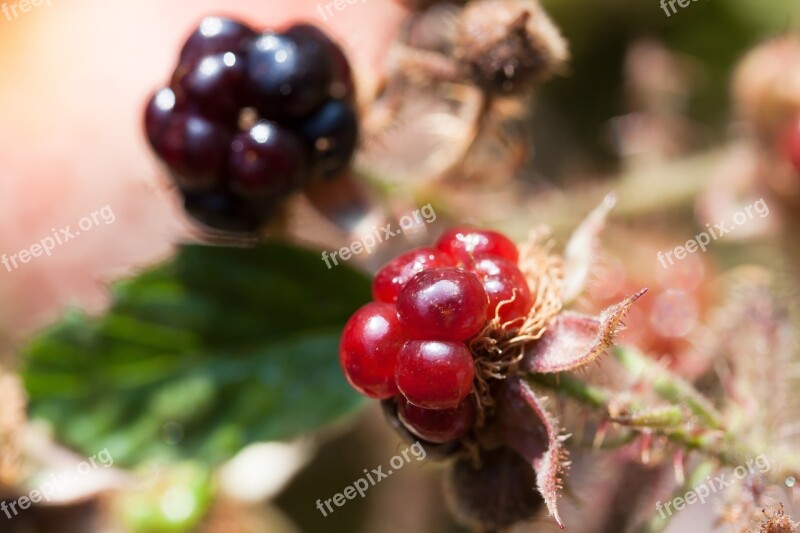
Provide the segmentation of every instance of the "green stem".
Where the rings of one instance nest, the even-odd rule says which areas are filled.
[[[706,426],[711,429],[719,429],[723,428],[722,415],[714,407],[693,385],[667,370],[652,359],[648,358],[632,347],[617,346],[614,350],[614,356],[634,378],[646,381],[652,385],[655,392],[662,398],[673,403],[684,405]]]
[[[745,446],[741,444],[732,436],[716,427],[694,425],[690,428],[678,426],[648,428],[656,435],[663,436],[686,450],[698,450],[705,455],[715,458],[723,464],[729,466],[737,466],[745,459],[757,456]],[[555,375],[533,374],[527,376],[528,381],[569,397],[587,406],[601,411],[602,417],[609,418],[609,407],[618,395],[611,390],[584,383],[571,375],[561,374]],[[628,396],[625,405],[633,412],[644,410],[648,403],[646,399],[638,396]]]
[[[526,377],[528,381],[556,391],[574,399],[590,407],[601,409],[606,407],[612,396],[611,391],[585,383],[568,374],[531,374]]]

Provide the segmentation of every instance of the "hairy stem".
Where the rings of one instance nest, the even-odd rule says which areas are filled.
[[[737,466],[745,459],[756,455],[731,435],[719,428],[719,419],[713,427],[705,426],[699,423],[688,425],[661,425],[645,428],[657,435],[663,436],[675,444],[687,450],[695,450],[715,459],[726,466]],[[599,411],[604,418],[614,420],[610,413],[617,408],[613,406],[618,402],[619,394],[607,389],[588,384],[570,375],[562,374],[555,375],[531,374],[527,378],[530,383],[544,387],[571,398],[589,407]],[[648,412],[652,410],[647,407],[649,402],[643,397],[626,395],[625,402],[628,411],[633,413]]]
[[[719,429],[723,428],[722,416],[714,407],[693,385],[672,373],[653,360],[645,356],[632,347],[617,346],[614,350],[614,356],[631,375],[636,379],[645,381],[651,384],[657,395],[668,401],[688,407],[692,413],[700,419],[705,426],[711,429]]]

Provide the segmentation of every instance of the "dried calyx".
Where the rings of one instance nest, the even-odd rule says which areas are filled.
[[[478,425],[482,426],[488,409],[494,405],[491,387],[492,380],[503,380],[519,371],[519,364],[524,357],[525,347],[540,339],[545,332],[549,321],[562,310],[561,287],[563,282],[562,259],[551,253],[551,244],[540,245],[538,235],[534,235],[529,243],[522,247],[518,266],[526,278],[532,294],[532,304],[526,317],[515,319],[504,323],[499,317],[504,306],[509,305],[511,301],[501,302],[493,319],[488,322],[482,332],[469,343],[475,363],[475,389],[479,410]]]
[[[536,475],[519,455],[505,447],[483,452],[481,464],[477,467],[467,459],[460,459],[455,462],[445,478],[445,494],[449,505],[460,521],[475,529],[492,531],[502,529],[535,516],[542,507],[543,501],[539,493],[530,488],[536,486]]]

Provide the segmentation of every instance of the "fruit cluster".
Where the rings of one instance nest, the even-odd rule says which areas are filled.
[[[318,28],[305,24],[294,25],[282,32],[269,31],[259,34],[245,24],[227,18],[209,17],[204,19],[184,45],[169,86],[156,91],[146,107],[145,128],[150,144],[169,169],[173,180],[183,195],[187,213],[210,228],[232,231],[253,231],[264,223],[286,197],[314,179],[335,176],[347,167],[356,147],[359,124],[354,109],[354,89],[350,66],[342,50]]]
[[[398,418],[412,434],[430,443],[447,443],[463,437],[473,425],[477,407],[471,394],[475,373],[474,360],[467,342],[483,330],[488,321],[498,317],[502,324],[523,321],[532,306],[532,296],[526,279],[517,266],[518,251],[514,243],[503,235],[492,231],[469,229],[453,229],[442,235],[434,248],[421,248],[409,251],[393,259],[378,272],[373,283],[373,301],[358,309],[345,326],[340,345],[340,363],[350,384],[364,395],[383,400],[395,398]]]

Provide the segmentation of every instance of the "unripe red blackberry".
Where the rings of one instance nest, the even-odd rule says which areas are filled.
[[[409,251],[395,258],[385,265],[376,275],[373,282],[372,294],[375,300],[390,303],[395,303],[400,292],[417,273],[434,268],[449,267],[455,266],[455,262],[451,256],[441,251],[431,248],[424,247]]]
[[[459,439],[466,435],[472,426],[475,419],[475,402],[469,397],[463,401],[456,407],[452,409],[427,409],[415,406],[401,396],[398,407],[398,415],[403,424],[414,434],[429,442],[436,443],[445,443]]]
[[[359,392],[373,398],[389,398],[397,394],[398,390],[395,384],[396,361],[399,352],[404,343],[402,331],[393,306],[388,304],[374,302],[365,305],[351,317],[344,329],[340,344],[340,363],[347,379]]]
[[[478,399],[487,389],[484,366],[471,351],[488,339],[477,337],[498,327],[492,322],[500,303],[516,298],[500,308],[501,328],[511,328],[508,322],[525,317],[530,310],[532,299],[526,278],[516,265],[519,255],[516,245],[502,233],[470,228],[456,228],[444,233],[434,248],[424,247],[408,251],[391,260],[376,274],[373,284],[373,302],[356,312],[344,328],[340,354],[343,371],[356,390],[368,396],[382,399],[387,420],[405,440],[425,442],[426,449],[435,444],[449,453],[459,447],[467,447],[473,429],[482,427],[485,421],[485,409],[478,410]]]
[[[507,237],[495,231],[461,227],[457,227],[444,232],[437,241],[436,246],[439,250],[453,257],[459,265],[468,268],[472,268],[476,260],[485,257],[500,257],[517,264],[519,254],[516,244]]]
[[[473,273],[454,268],[440,268],[423,271],[415,275],[400,292],[397,301],[398,316],[409,338],[424,340],[432,340],[465,341],[480,332],[486,321],[488,305],[488,297],[481,283]]]
[[[455,409],[464,401],[471,391],[474,374],[474,364],[469,349],[462,343],[438,341],[407,341],[398,353],[395,374],[396,386],[407,400],[418,407],[429,409]]]
[[[493,319],[497,311],[500,323],[506,323],[512,320],[517,320],[527,316],[532,306],[532,296],[526,278],[515,264],[501,257],[485,257],[477,260],[472,270],[477,276],[483,285],[489,299],[489,319]]]
[[[431,460],[446,460],[462,449],[461,441],[455,440],[442,443],[433,443],[426,441],[419,436],[412,433],[400,419],[398,413],[398,403],[400,398],[385,399],[381,401],[381,408],[385,419],[392,429],[394,429],[406,443],[411,444],[418,442],[422,445],[426,453],[426,459]]]

